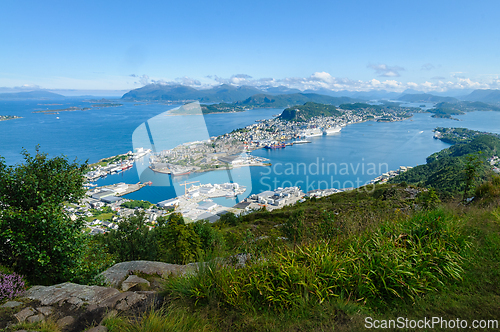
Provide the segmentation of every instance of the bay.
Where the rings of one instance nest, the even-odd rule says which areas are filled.
[[[219,198],[214,200],[219,204],[231,206],[250,194],[292,185],[300,186],[302,190],[357,187],[364,184],[384,172],[404,166],[414,166],[425,163],[426,156],[450,146],[433,138],[433,129],[438,126],[449,127],[465,127],[470,129],[500,133],[500,112],[473,112],[457,116],[461,121],[433,118],[427,113],[415,114],[410,120],[388,123],[365,122],[346,126],[339,134],[309,138],[313,143],[290,146],[280,150],[255,150],[252,154],[270,159],[271,167],[248,167],[194,174],[171,179],[169,175],[154,173],[148,167],[148,159],[139,160],[132,169],[99,180],[97,184],[102,185],[120,182],[133,183],[152,180],[153,184],[125,197],[133,199],[144,199],[155,203],[184,193],[183,182],[218,183],[233,181],[248,187],[246,193],[234,199]],[[134,103],[111,100],[124,106],[52,114],[32,113],[35,109],[60,109],[72,106],[89,107],[90,103],[80,98],[61,101],[0,101],[0,114],[20,116],[24,118],[0,122],[0,154],[9,165],[23,160],[19,153],[23,147],[32,153],[36,145],[40,143],[40,150],[52,156],[64,154],[69,157],[94,162],[102,158],[130,151],[134,148],[134,131],[147,121],[155,137],[155,144],[171,147],[186,142],[220,135],[250,124],[259,119],[267,119],[282,111],[278,109],[253,110],[245,112],[205,115],[199,125],[207,126],[203,131],[194,125],[196,116],[164,116],[167,111],[177,105]],[[162,120],[154,122],[154,118]]]

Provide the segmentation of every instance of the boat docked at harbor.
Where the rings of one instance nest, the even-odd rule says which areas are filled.
[[[323,129],[323,135],[328,135],[340,132],[342,128],[343,127],[337,126],[335,127],[331,127]]]
[[[286,145],[283,143],[279,143],[281,144],[269,144],[264,146],[265,149],[280,149],[285,148]]]

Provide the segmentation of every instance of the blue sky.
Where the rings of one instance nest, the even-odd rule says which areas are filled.
[[[169,83],[174,82],[200,87],[223,83],[254,85],[284,85],[301,89],[363,90],[378,89],[401,91],[412,88],[425,91],[455,89],[500,88],[500,44],[499,1],[233,1],[21,1],[5,0],[1,2],[0,39],[0,87],[13,88],[17,87],[55,89],[130,90],[152,82]]]

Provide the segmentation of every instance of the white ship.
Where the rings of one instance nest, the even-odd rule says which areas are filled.
[[[320,128],[316,128],[314,129],[310,129],[304,130],[304,131],[300,133],[300,137],[309,137],[322,136],[323,134],[322,130]]]
[[[342,127],[338,126],[334,127],[332,127],[323,129],[323,135],[330,135],[335,133],[339,133],[341,131]]]

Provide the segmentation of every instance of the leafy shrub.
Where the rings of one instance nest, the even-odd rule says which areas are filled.
[[[123,221],[118,224],[118,229],[109,232],[105,234],[96,236],[100,241],[110,254],[115,255],[118,261],[147,260],[156,260],[158,247],[156,241],[154,232],[150,231],[145,222],[146,218],[144,212],[137,212],[136,214]]]
[[[478,198],[488,198],[499,197],[500,195],[500,176],[495,176],[490,180],[492,181],[485,182],[478,186],[475,192],[475,197]]]
[[[25,289],[25,283],[22,276],[15,273],[9,274],[0,273],[0,301],[7,299],[11,299],[22,294]]]
[[[195,232],[193,223],[185,224],[182,214],[176,213],[170,215],[168,221],[162,224],[159,223],[159,227],[155,230],[157,234],[159,256],[162,261],[179,264],[184,264],[195,261],[203,252],[200,236]]]
[[[221,216],[219,221],[220,223],[224,223],[231,226],[235,226],[239,224],[241,221],[234,213],[230,212],[229,212],[222,215]]]
[[[431,188],[426,191],[423,191],[418,194],[416,202],[421,205],[424,209],[435,209],[441,202],[436,192],[433,188]]]
[[[63,202],[75,203],[84,195],[85,191],[83,184],[84,180],[83,175],[86,169],[86,163],[82,164],[75,162],[71,163],[64,157],[48,158],[46,154],[40,153],[37,146],[36,156],[30,156],[27,151],[23,151],[25,163],[14,166],[7,166],[3,158],[0,158],[0,216],[0,263],[24,275],[30,282],[46,284],[67,280],[71,277],[71,271],[79,264],[82,254],[83,230],[83,221],[80,217],[75,220],[70,219],[63,210]]]

